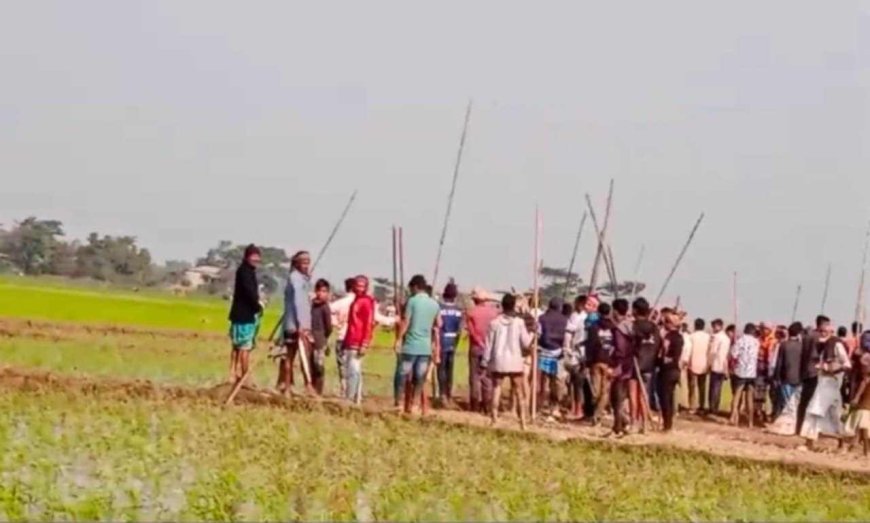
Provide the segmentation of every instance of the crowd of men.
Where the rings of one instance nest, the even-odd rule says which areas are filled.
[[[765,322],[746,324],[741,332],[720,320],[695,319],[690,330],[685,312],[669,308],[653,309],[644,297],[614,299],[608,304],[595,295],[579,296],[570,305],[553,297],[544,312],[529,307],[529,297],[505,294],[497,304],[483,288],[472,289],[470,307],[460,306],[458,289],[452,282],[444,287],[440,303],[421,274],[410,279],[407,297],[396,316],[382,314],[369,291],[369,279],[361,275],[345,281],[345,296],[332,301],[330,283],[321,279],[312,283],[310,254],[303,251],[294,255],[285,293],[285,307],[280,326],[281,349],[272,355],[281,361],[277,389],[287,394],[294,382],[294,360],[299,359],[308,391],[322,395],[327,358],[333,345],[342,396],[359,405],[363,398],[362,366],[377,324],[395,328],[394,405],[410,413],[427,408],[426,384],[436,377],[438,404],[447,407],[455,404],[453,379],[456,356],[463,338],[468,337],[468,409],[488,415],[497,424],[503,406],[501,391],[503,383],[510,383],[509,405],[524,428],[532,394],[543,415],[551,419],[586,420],[597,426],[612,418],[612,435],[619,437],[657,426],[671,432],[680,405],[675,390],[684,383],[688,389],[688,415],[717,416],[722,411],[723,387],[730,387],[732,401],[725,414],[732,425],[762,426],[772,433],[801,436],[809,450],[822,435],[838,438],[841,449],[862,441],[865,456],[870,448],[870,331],[862,333],[859,324],[836,332],[830,319],[820,314],[811,329],[797,322],[786,327]],[[230,315],[232,347],[230,369],[231,380],[240,381],[247,375],[263,308],[255,278],[260,251],[252,244],[238,270]]]

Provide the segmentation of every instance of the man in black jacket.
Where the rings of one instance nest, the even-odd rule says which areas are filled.
[[[250,359],[250,352],[253,348],[263,306],[260,300],[256,269],[261,260],[261,253],[259,248],[252,244],[247,246],[244,252],[244,259],[236,271],[233,297],[229,315],[229,319],[231,323],[230,332],[232,347],[230,365],[230,382],[240,379],[247,373]]]

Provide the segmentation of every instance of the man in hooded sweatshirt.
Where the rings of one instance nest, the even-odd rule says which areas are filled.
[[[375,320],[375,301],[368,293],[369,281],[366,276],[360,275],[355,278],[353,293],[355,297],[348,312],[348,321],[347,330],[343,342],[344,361],[346,366],[345,373],[347,381],[347,398],[356,404],[360,404],[362,399],[362,360],[371,344]]]
[[[559,402],[559,367],[568,318],[562,314],[562,308],[563,300],[557,297],[550,299],[548,309],[538,320],[540,335],[538,352],[539,352],[538,366],[540,381],[540,392],[545,400],[541,404],[544,409],[551,407],[557,411]]]

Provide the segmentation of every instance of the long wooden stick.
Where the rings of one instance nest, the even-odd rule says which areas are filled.
[[[305,386],[306,390],[313,390],[313,386],[307,354],[307,348],[308,342],[300,332],[299,337],[298,350],[300,357],[301,364],[303,372],[303,377],[305,381]]]
[[[640,369],[637,357],[633,358],[634,365],[641,391],[645,422],[648,420],[653,429],[659,430],[658,424],[654,422],[649,401],[649,394],[643,379]]]
[[[599,226],[596,214],[589,195],[587,192],[586,197],[588,212],[590,214],[599,244],[602,248],[603,259],[605,264],[605,267],[611,280],[612,287],[616,285],[614,275],[611,266],[611,262],[609,258],[607,249],[603,247],[604,243],[603,238],[604,231]],[[590,278],[590,287],[589,292],[590,294],[595,292],[596,288],[592,283]]]
[[[400,311],[398,311],[401,317],[403,311],[401,310],[404,306],[405,300],[405,296],[406,282],[404,274],[404,260],[403,237],[403,227],[399,226],[398,231],[399,269],[400,289]]]
[[[607,257],[609,262],[608,265],[613,293],[614,299],[618,299],[620,297],[618,284],[618,280],[614,258],[611,244],[607,244]]]
[[[794,323],[796,321],[800,298],[802,289],[802,285],[798,284],[797,288],[791,316],[791,323]]]
[[[738,289],[737,285],[738,279],[738,275],[737,271],[734,271],[732,281],[732,303],[733,323],[737,329],[739,329],[738,316]]]
[[[632,282],[632,290],[630,296],[631,302],[635,299],[637,295],[637,283],[638,281],[640,268],[644,257],[645,249],[645,245],[642,244],[634,269],[633,277]]]
[[[447,206],[441,235],[438,247],[433,276],[431,284],[434,288],[437,284],[438,277],[443,248],[448,228],[449,220],[451,214],[463,152],[467,134],[472,107],[472,101],[469,100],[466,111],[463,128],[458,149],[455,163],[451,188],[448,198]]]
[[[704,213],[702,213],[696,222],[691,232],[676,261],[672,267],[654,303],[653,308],[655,308],[659,303],[679,265],[688,249],[704,217]]]
[[[340,216],[323,246],[320,250],[312,265],[310,273],[314,274],[315,269],[340,228],[357,196],[357,190],[354,190]]]
[[[611,212],[612,200],[615,180],[611,179],[607,199],[604,219],[598,240],[598,244],[590,278],[590,288],[594,290],[590,292],[594,292],[597,282],[599,264],[604,251],[606,236]],[[591,201],[587,192],[586,196],[591,208]]]
[[[397,259],[398,253],[398,232],[396,226],[392,226],[392,270],[393,302],[397,315],[399,308],[399,292],[398,269],[398,263]]]
[[[572,274],[578,251],[583,231],[588,215],[588,211],[585,211],[581,219],[577,234],[575,238],[575,241],[566,276],[565,286],[563,290],[563,299],[567,298],[572,281]]]
[[[828,296],[832,269],[832,265],[830,262],[827,267],[824,288],[823,292],[820,312],[823,313],[825,312],[826,304]]]
[[[860,274],[858,292],[855,313],[855,321],[860,329],[863,322],[864,291],[868,254],[868,248],[870,248],[870,223],[868,223],[868,228],[865,234],[865,241]]]
[[[541,227],[542,229],[540,210],[536,206],[535,215],[535,229],[534,244],[533,267],[533,294],[532,315],[539,309],[539,286]],[[531,393],[530,410],[532,423],[535,422],[537,410],[538,382],[538,361],[537,334],[535,334],[532,347],[531,370]]]

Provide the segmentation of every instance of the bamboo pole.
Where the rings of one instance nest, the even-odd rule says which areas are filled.
[[[572,278],[572,272],[576,259],[583,230],[588,216],[588,212],[584,211],[578,230],[575,241],[570,260],[566,277],[565,287],[563,291],[563,299],[567,298]]]
[[[824,288],[823,292],[820,313],[824,314],[829,291],[830,279],[831,279],[832,265],[830,262],[827,267]]]
[[[354,190],[340,216],[323,246],[320,250],[311,267],[310,273],[314,274],[315,269],[340,228],[357,196],[358,191]]]
[[[632,301],[636,298],[637,294],[637,283],[639,276],[640,267],[644,257],[645,249],[645,245],[641,245],[641,248],[634,269],[632,284],[632,290],[630,296],[630,300]]]
[[[737,271],[734,271],[732,281],[732,303],[733,323],[738,331],[739,333],[738,312],[738,288],[737,284],[738,280],[738,275]]]
[[[613,192],[614,192],[614,180],[611,178],[606,204],[604,220],[602,226],[598,239],[598,244],[590,278],[590,292],[594,292],[595,287],[597,283],[598,269],[601,258],[604,253],[605,240],[611,213]],[[587,192],[586,197],[591,210],[591,200]]]
[[[860,274],[858,292],[855,313],[855,321],[860,329],[863,322],[863,312],[865,297],[864,291],[868,254],[868,249],[870,249],[870,223],[868,223],[868,228],[865,234],[865,241]]]
[[[654,303],[653,308],[657,306],[668,286],[679,265],[688,249],[704,217],[704,212],[699,217],[691,231],[691,232],[676,261],[672,267]]]
[[[612,247],[609,243],[607,246],[607,253],[610,276],[614,299],[618,299],[620,297],[618,285],[618,281],[612,248]]]
[[[435,288],[438,279],[439,271],[443,248],[448,228],[449,219],[451,214],[463,152],[469,124],[473,101],[469,100],[466,111],[463,128],[455,163],[451,188],[448,198],[447,207],[438,248],[431,285]]]
[[[797,288],[791,316],[791,323],[794,323],[796,321],[800,298],[802,289],[802,285],[798,284]]]
[[[398,245],[399,255],[398,259],[399,265],[399,276],[400,286],[399,284],[400,309],[397,313],[401,316],[404,311],[400,310],[404,307],[406,283],[404,269],[404,260],[403,237],[403,227],[399,226],[398,229]]]
[[[533,267],[533,309],[532,314],[539,309],[539,284],[541,231],[542,227],[540,211],[536,205],[535,214],[535,225]],[[535,334],[532,347],[531,366],[531,399],[530,403],[531,423],[535,422],[537,411],[538,381],[538,361],[537,334]]]

